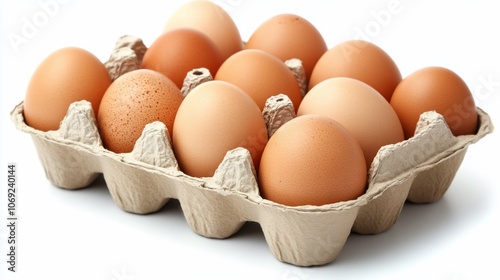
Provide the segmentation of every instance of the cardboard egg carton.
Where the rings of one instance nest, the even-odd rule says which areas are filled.
[[[255,172],[249,152],[241,147],[228,152],[212,178],[197,178],[189,176],[180,171],[172,150],[168,131],[162,122],[154,122],[147,125],[131,153],[118,154],[103,148],[91,105],[86,100],[72,103],[58,131],[44,132],[31,128],[23,120],[23,103],[18,104],[11,113],[12,120],[18,129],[31,135],[46,176],[53,185],[68,189],[77,189],[89,186],[101,172],[114,201],[123,210],[134,213],[145,214],[160,210],[170,199],[178,199],[189,226],[198,234],[212,238],[226,238],[237,232],[245,222],[251,221],[259,223],[272,254],[281,261],[300,266],[320,265],[332,262],[340,253],[350,233],[375,234],[388,230],[397,220],[405,201],[420,203],[430,203],[440,199],[449,187],[465,155],[468,145],[475,143],[494,129],[487,113],[478,108],[479,118],[478,130],[475,135],[453,136],[442,116],[434,112],[427,112],[421,115],[415,136],[399,143],[382,147],[375,158],[368,175],[368,187],[366,193],[354,200],[319,206],[284,206],[262,198],[259,193]]]

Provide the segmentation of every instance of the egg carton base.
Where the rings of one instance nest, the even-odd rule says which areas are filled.
[[[206,237],[223,239],[235,234],[247,222],[259,223],[271,252],[278,260],[299,266],[323,265],[334,261],[341,251],[349,235],[353,232],[364,234],[375,234],[388,230],[397,220],[405,202],[428,203],[434,202],[445,194],[463,159],[468,145],[476,142],[494,129],[487,114],[479,109],[480,122],[478,134],[461,137],[452,136],[442,117],[435,113],[424,114],[419,123],[421,127],[415,137],[396,144],[382,147],[375,159],[369,174],[369,184],[366,193],[355,200],[320,206],[308,206],[290,207],[278,204],[259,196],[248,152],[240,147],[236,152],[241,156],[235,161],[220,163],[226,168],[234,166],[243,170],[232,171],[218,178],[197,178],[186,175],[173,165],[160,167],[139,161],[127,154],[117,154],[104,149],[98,139],[89,144],[67,139],[57,131],[44,132],[33,129],[24,123],[22,102],[11,112],[11,117],[17,128],[31,135],[46,176],[53,185],[63,188],[76,189],[88,186],[101,173],[114,201],[124,211],[140,214],[146,214],[158,211],[171,199],[178,199],[187,222],[194,232]],[[224,177],[233,174],[235,182],[224,182]],[[95,124],[85,124],[92,129]],[[86,116],[78,119],[93,119]],[[234,185],[237,189],[227,188]],[[240,177],[240,173],[248,176]]]
[[[451,184],[467,152],[467,148],[465,147],[429,170],[423,171],[417,175],[413,182],[412,188],[410,190],[407,199],[408,201],[419,204],[436,202],[442,198]]]

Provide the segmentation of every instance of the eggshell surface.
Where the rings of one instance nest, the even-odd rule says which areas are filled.
[[[213,41],[220,51],[223,61],[233,54],[243,49],[243,43],[238,29],[235,23],[227,12],[218,5],[213,2],[204,0],[196,0],[190,1],[183,5],[170,16],[164,27],[164,32],[181,27],[193,28],[205,34]]]
[[[212,40],[204,34],[194,29],[188,28],[177,28],[162,34],[154,41],[145,53],[141,64],[141,68],[154,70],[163,74],[173,81],[179,89],[181,89],[185,78],[188,72],[194,69],[203,67],[208,69],[213,76],[216,73],[223,61],[219,50]]]
[[[306,73],[307,79],[309,79],[315,64],[319,59],[327,50],[327,46],[322,36],[315,26],[305,19],[297,15],[291,14],[281,14],[273,17],[261,24],[252,34],[245,46],[246,49],[259,49],[274,55],[284,61],[294,58],[301,59]]]
[[[173,130],[173,124],[178,109],[183,99],[181,92],[172,81],[160,73],[146,69],[139,69],[124,74],[114,81],[108,89],[103,97],[97,118],[99,131],[105,148],[117,153],[131,152],[137,140],[140,136],[145,126],[154,121],[160,121],[164,123],[170,134]]]
[[[475,134],[478,126],[478,115],[473,95],[464,80],[456,73],[446,68],[434,66],[420,69],[414,72],[407,77],[399,84],[394,93],[390,102],[400,119],[404,129],[405,137],[409,138],[413,136],[420,116],[424,112],[433,110],[441,114],[445,119],[452,132],[455,136],[471,134]]]
[[[211,177],[228,151],[238,147],[246,148],[250,152],[254,166],[258,168],[263,150],[268,140],[266,125],[261,112],[253,100],[240,88],[227,82],[221,81],[210,81],[201,84],[194,88],[186,97],[180,107],[175,120],[173,131],[173,148],[181,170],[186,174],[197,177]]]
[[[57,130],[61,122],[66,114],[70,104],[76,101],[85,100],[89,101],[92,105],[94,113],[97,113],[100,105],[101,99],[107,89],[111,83],[111,79],[103,63],[94,55],[88,51],[77,47],[67,47],[58,50],[52,53],[41,62],[33,74],[28,86],[24,102],[24,117],[27,124],[32,127],[44,131],[53,130]]]
[[[366,168],[363,153],[358,143],[346,129],[337,122],[329,118],[317,115],[297,116],[283,125],[272,135],[263,153],[259,170],[259,178],[261,194],[266,199],[288,206],[313,205],[322,205],[355,199],[365,192],[366,182]]]
[[[345,127],[354,137],[359,143],[363,151],[366,162],[367,169],[369,169],[374,157],[382,146],[389,144],[393,144],[404,140],[404,135],[402,127],[397,115],[394,110],[386,100],[374,89],[365,83],[351,78],[340,77],[338,78],[330,78],[318,84],[308,92],[301,104],[298,111],[297,115],[317,114],[334,119]]]
[[[402,78],[400,71],[393,59],[381,48],[374,44],[363,40],[349,40],[336,45],[323,54],[316,64],[311,75],[309,86],[310,89],[323,80],[334,77],[350,77],[365,82],[379,92],[389,102],[394,90]]]
[[[296,110],[302,100],[302,95],[298,83],[291,70],[278,58],[266,52],[255,49],[247,49],[239,52],[228,58],[221,66],[214,79],[229,82],[239,87],[251,96],[262,111],[268,98],[282,93],[287,95],[291,100]]]

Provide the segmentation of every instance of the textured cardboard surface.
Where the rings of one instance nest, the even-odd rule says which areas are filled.
[[[454,137],[441,116],[433,111],[422,114],[415,136],[403,142],[382,147],[376,157],[369,172],[367,192],[355,200],[320,206],[308,206],[288,207],[260,198],[254,169],[247,150],[240,148],[229,151],[213,178],[193,178],[181,172],[173,155],[165,126],[158,122],[146,126],[133,151],[126,154],[116,154],[103,148],[96,127],[94,115],[88,102],[82,101],[72,104],[59,130],[46,132],[36,130],[26,125],[23,118],[23,103],[17,105],[11,113],[12,120],[18,129],[31,135],[39,157],[48,179],[53,185],[63,188],[74,189],[86,187],[101,173],[116,204],[125,211],[142,214],[158,211],[172,198],[179,199],[185,217],[190,227],[200,235],[213,238],[226,238],[237,232],[246,221],[256,222],[261,225],[266,241],[273,255],[281,261],[301,266],[321,265],[333,261],[340,253],[350,233],[375,234],[388,230],[397,220],[406,200],[421,203],[434,202],[444,195],[457,171],[469,145],[478,141],[494,129],[487,113],[479,109],[480,124],[476,135]]]

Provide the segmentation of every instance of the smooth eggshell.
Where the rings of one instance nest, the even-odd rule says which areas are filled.
[[[146,69],[139,69],[127,73],[121,76],[114,81],[108,89],[103,97],[97,118],[99,131],[105,148],[117,153],[131,152],[137,140],[140,136],[145,126],[154,121],[160,121],[164,123],[170,134],[173,130],[173,124],[178,109],[183,99],[181,92],[172,81],[160,73]]]
[[[278,58],[266,52],[255,49],[245,49],[231,56],[222,64],[214,78],[216,80],[226,81],[239,87],[252,97],[262,111],[268,98],[282,93],[288,96],[296,109],[302,100],[302,95],[298,83],[291,70]]]
[[[455,136],[471,134],[475,134],[478,126],[478,119],[476,106],[471,91],[461,77],[451,70],[441,67],[427,67],[416,71],[408,76],[399,84],[394,93],[390,102],[397,114],[403,126],[405,137],[409,138],[413,136],[420,116],[424,112],[433,110],[441,114],[445,119],[452,132]]]
[[[350,78],[338,77],[340,78],[331,78],[323,81],[310,90],[303,100],[301,105],[298,110],[298,115],[317,114],[332,118],[344,126],[354,137],[359,143],[364,153],[367,167],[368,169],[378,151],[382,146],[399,142],[404,140],[404,135],[402,127],[397,115],[388,102],[374,89],[368,85],[358,80]]]
[[[58,129],[61,122],[66,114],[70,104],[76,101],[85,100],[89,101],[92,105],[94,113],[97,113],[103,95],[111,83],[111,79],[103,63],[94,55],[88,51],[77,47],[65,47],[54,52],[44,59],[35,71],[29,83],[24,101],[24,117],[27,124],[32,127],[43,131],[54,130]]]
[[[259,178],[261,194],[266,199],[288,206],[313,205],[317,206],[355,199],[365,192],[367,172],[363,153],[358,143],[346,129],[337,122],[329,118],[317,115],[306,115],[297,117],[287,122],[276,131],[270,139],[263,153],[259,170]]]
[[[341,43],[329,49],[318,61],[315,66],[309,82],[309,89],[313,88],[316,84],[326,79],[334,77],[350,77],[365,82],[379,92],[389,102],[394,90],[402,78],[400,71],[393,59],[382,49],[373,43],[361,40],[350,40]]]
[[[183,5],[170,16],[164,27],[164,32],[181,27],[193,28],[205,34],[213,41],[220,51],[223,61],[233,54],[243,49],[243,43],[238,29],[235,23],[227,12],[218,5],[213,2],[204,0],[194,0]]]
[[[204,34],[194,29],[188,28],[177,28],[161,34],[151,45],[145,53],[141,64],[141,68],[154,70],[163,74],[173,81],[179,89],[181,89],[185,78],[188,72],[194,69],[203,67],[208,69],[212,75],[217,72],[223,60],[219,50],[212,40]]]
[[[175,120],[173,134],[173,148],[181,170],[189,175],[197,177],[211,177],[228,151],[241,146],[249,150],[255,167],[258,168],[262,152],[268,140],[266,125],[261,112],[253,100],[240,88],[227,82],[221,81],[210,81],[201,84],[194,88],[186,97],[180,107]]]
[[[252,34],[246,43],[245,48],[250,49],[259,49],[274,55],[284,61],[294,58],[301,59],[308,80],[316,63],[319,59],[327,50],[327,46],[322,36],[312,23],[305,19],[297,15],[291,14],[279,14],[267,20],[258,27]]]

